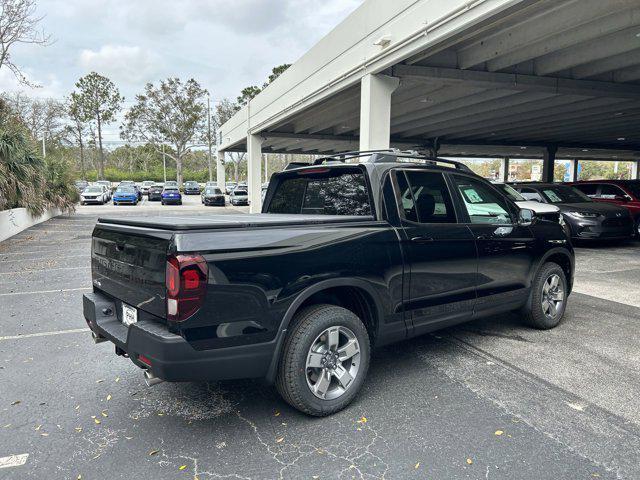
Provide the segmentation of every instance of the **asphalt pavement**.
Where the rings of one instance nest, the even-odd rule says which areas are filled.
[[[638,243],[579,247],[575,292],[570,298],[564,322],[553,331],[541,332],[524,327],[514,313],[459,326],[376,351],[366,385],[356,401],[344,411],[324,419],[310,418],[288,407],[271,387],[257,381],[169,384],[146,387],[140,370],[128,360],[115,356],[111,344],[93,345],[82,315],[82,294],[90,289],[90,234],[98,215],[233,213],[247,210],[198,206],[199,197],[189,197],[184,208],[142,204],[135,207],[79,207],[76,215],[56,217],[0,244],[0,479],[259,479],[292,478],[547,479],[640,478],[640,364]]]

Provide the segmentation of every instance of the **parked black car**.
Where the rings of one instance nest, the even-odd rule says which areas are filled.
[[[148,200],[151,201],[161,201],[162,199],[162,192],[164,187],[161,185],[154,185],[148,188]]]
[[[528,184],[514,184],[513,186],[525,199],[556,205],[564,218],[572,239],[628,239],[634,235],[634,221],[626,208],[610,204],[596,202],[576,188],[565,185],[542,183],[532,183]]]
[[[166,381],[203,381],[236,378],[265,378],[274,384],[287,402],[310,415],[328,415],[345,407],[362,388],[370,362],[371,349],[455,324],[517,309],[531,326],[546,330],[561,322],[573,281],[575,254],[559,223],[536,220],[531,210],[520,209],[500,191],[458,162],[428,159],[406,153],[353,153],[350,158],[361,163],[341,163],[335,158],[317,160],[313,165],[285,170],[272,176],[261,214],[209,215],[201,217],[142,217],[100,218],[93,232],[92,255],[93,292],[84,295],[84,315],[97,343],[107,340],[143,370],[148,385]]]
[[[215,206],[225,206],[225,196],[223,192],[217,187],[207,187],[202,191],[201,200],[203,205],[208,206],[210,205]]]
[[[187,181],[184,186],[184,194],[189,195],[200,195],[201,191],[201,189],[199,183],[195,181]]]

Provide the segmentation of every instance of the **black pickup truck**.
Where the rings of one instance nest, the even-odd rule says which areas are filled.
[[[287,403],[311,415],[328,415],[346,406],[362,387],[370,361],[370,349],[460,323],[516,309],[533,328],[554,328],[562,318],[573,282],[574,252],[559,223],[536,219],[531,210],[521,210],[496,188],[460,163],[394,151],[379,151],[318,160],[309,166],[296,164],[272,176],[261,215],[211,215],[196,217],[98,219],[92,236],[92,266],[93,292],[84,296],[84,314],[96,342],[114,342],[116,353],[127,357],[142,369],[148,385],[164,381],[203,381],[242,378],[263,378],[275,385]]]

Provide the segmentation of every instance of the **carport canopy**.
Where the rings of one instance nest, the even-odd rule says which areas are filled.
[[[248,182],[252,213],[260,210],[262,153],[334,154],[345,151],[392,148],[426,150],[441,156],[543,158],[543,180],[552,181],[555,159],[634,160],[636,178],[640,154],[640,4],[637,0],[394,0],[366,0],[363,4],[218,130],[218,182],[224,182],[224,151],[248,151]]]

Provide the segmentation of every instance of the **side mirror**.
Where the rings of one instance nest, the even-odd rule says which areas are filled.
[[[535,220],[535,211],[528,209],[520,209],[518,217],[518,224],[521,226],[529,226],[533,224]]]

